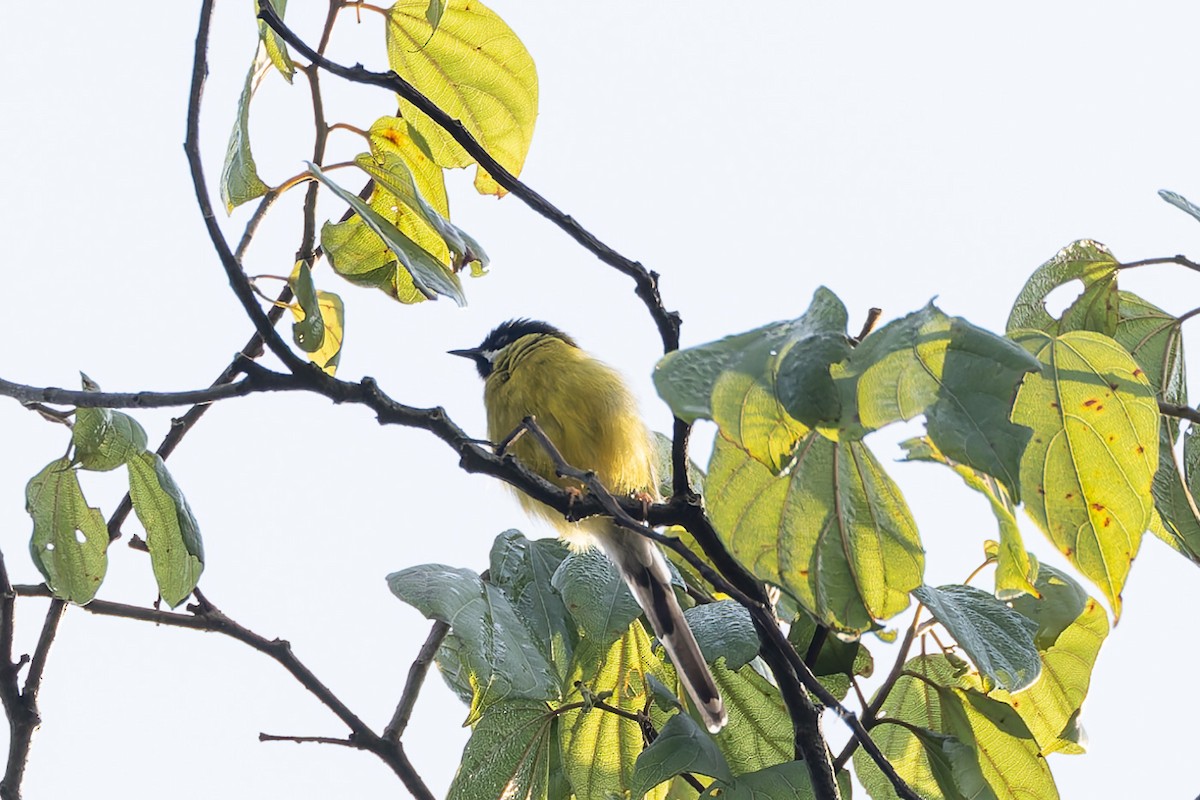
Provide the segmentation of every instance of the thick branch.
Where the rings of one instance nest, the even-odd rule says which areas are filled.
[[[1165,415],[1188,420],[1193,423],[1200,423],[1200,410],[1195,409],[1187,406],[1172,404],[1160,401],[1158,405],[1160,412]]]

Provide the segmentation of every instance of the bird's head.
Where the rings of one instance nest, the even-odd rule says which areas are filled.
[[[576,348],[576,342],[566,333],[545,322],[523,318],[518,318],[500,324],[487,335],[479,346],[473,348],[449,351],[450,354],[470,359],[474,361],[481,377],[486,379],[491,373],[496,359],[506,348],[527,335],[542,335],[555,337]]]

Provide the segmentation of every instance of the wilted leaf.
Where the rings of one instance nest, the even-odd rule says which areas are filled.
[[[991,476],[948,459],[927,437],[911,439],[901,443],[906,460],[939,463],[950,467],[970,487],[986,497],[997,520],[1000,537],[993,557],[998,561],[995,578],[996,594],[1000,599],[1010,599],[1021,594],[1034,592],[1032,581],[1035,570],[1024,544],[1007,491]]]
[[[270,61],[289,83],[291,83],[295,72],[295,67],[291,59],[285,42],[261,19],[258,23],[260,40],[265,48],[266,54]],[[269,0],[280,19],[284,18],[286,11],[287,0]]]
[[[347,191],[330,180],[316,165],[309,163],[309,168],[314,177],[331,189],[337,196],[350,205],[368,227],[387,244],[389,249],[409,273],[414,287],[428,299],[436,299],[437,295],[448,296],[461,306],[467,304],[457,275],[402,232],[388,219],[354,194]],[[378,278],[369,282],[379,285]],[[335,269],[341,274],[345,273],[335,265]]]
[[[260,82],[270,68],[271,63],[265,52],[265,47],[260,43],[244,84],[238,103],[236,120],[228,142],[220,183],[220,195],[229,214],[235,207],[265,194],[269,188],[259,177],[251,150],[249,134],[249,111],[252,98]]]

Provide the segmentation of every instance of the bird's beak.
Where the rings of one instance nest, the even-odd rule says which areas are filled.
[[[447,351],[449,354],[474,360],[478,360],[482,356],[482,351],[478,348],[471,348],[469,349],[463,349]]]

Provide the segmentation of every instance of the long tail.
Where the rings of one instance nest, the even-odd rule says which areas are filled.
[[[674,665],[679,677],[710,732],[717,733],[727,723],[727,714],[718,690],[693,634],[688,625],[670,583],[670,573],[664,556],[654,543],[634,533],[614,527],[597,536],[602,549],[616,565]]]

